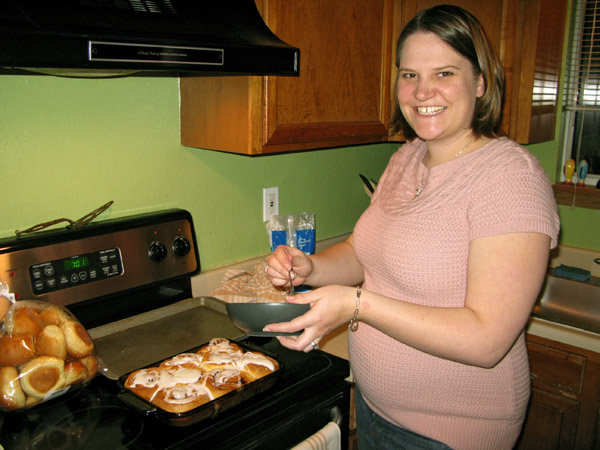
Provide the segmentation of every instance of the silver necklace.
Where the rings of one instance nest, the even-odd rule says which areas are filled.
[[[424,169],[421,175],[421,179],[419,184],[415,190],[415,193],[413,199],[416,199],[422,192],[424,188],[424,182],[423,184],[424,174],[425,170]],[[463,154],[467,149],[474,141],[474,137],[470,142],[457,153],[455,154],[451,160],[453,160],[457,158]],[[427,152],[426,157],[427,159],[429,155]],[[425,161],[424,164],[425,166]]]

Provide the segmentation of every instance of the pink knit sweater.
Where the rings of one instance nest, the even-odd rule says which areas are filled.
[[[453,307],[463,306],[466,291],[467,261],[470,241],[479,237],[514,232],[540,232],[552,237],[552,247],[556,245],[559,226],[557,210],[550,182],[537,160],[524,149],[507,138],[500,138],[469,154],[428,170],[421,162],[426,150],[425,143],[417,139],[403,146],[393,155],[368,208],[357,223],[353,236],[356,253],[365,270],[364,289],[390,297],[425,305]],[[443,442],[455,449],[511,449],[520,432],[530,392],[529,368],[523,333],[505,358],[492,369],[479,368],[438,358],[411,348],[361,322],[357,331],[349,334],[350,358],[357,385],[369,406],[388,421]],[[413,198],[418,185],[425,186],[418,198]]]

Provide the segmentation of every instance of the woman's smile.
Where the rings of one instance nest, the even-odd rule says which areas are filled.
[[[428,106],[424,107],[416,107],[415,109],[417,110],[418,114],[426,116],[431,116],[436,115],[442,112],[446,109],[446,107],[438,106]]]

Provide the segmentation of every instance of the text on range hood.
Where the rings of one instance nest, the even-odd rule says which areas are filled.
[[[288,45],[272,33],[261,17],[253,0],[52,0],[3,0],[0,10],[0,73],[20,73],[23,69],[62,75],[87,76],[121,75],[140,72],[147,75],[299,75],[299,49]]]

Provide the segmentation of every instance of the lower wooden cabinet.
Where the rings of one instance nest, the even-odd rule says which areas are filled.
[[[521,438],[516,448],[520,450],[553,449],[561,450],[576,449],[600,449],[600,354],[590,351],[536,336],[531,335],[526,338],[531,367],[532,393],[529,407]]]
[[[533,389],[527,418],[518,448],[523,449],[574,449],[579,411],[579,402],[540,390]]]

